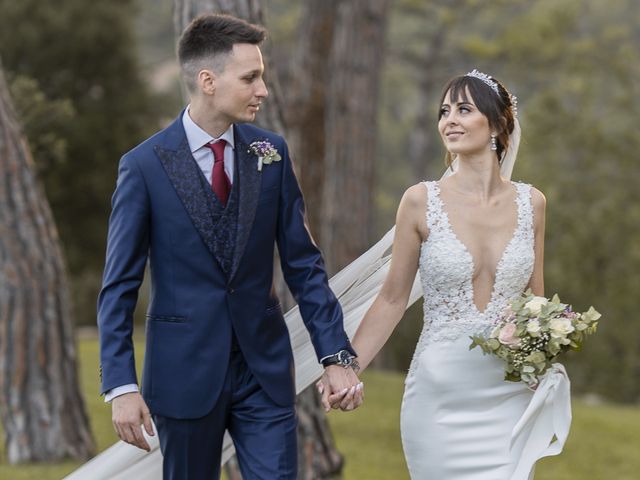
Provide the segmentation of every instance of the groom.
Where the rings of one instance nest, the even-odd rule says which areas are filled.
[[[295,479],[297,463],[294,368],[288,332],[273,287],[273,252],[277,243],[285,279],[298,303],[317,354],[324,366],[326,383],[332,392],[348,392],[357,407],[361,400],[359,381],[350,365],[355,355],[344,331],[341,309],[328,284],[321,256],[305,225],[303,200],[283,138],[242,122],[252,122],[268,94],[263,78],[264,69],[260,49],[266,30],[231,16],[207,15],[196,18],[187,28],[179,41],[178,56],[191,103],[171,125],[121,157],[116,190],[113,196],[103,285],[98,302],[98,321],[100,333],[102,390],[112,405],[114,427],[122,440],[148,450],[140,424],[152,435],[151,416],[157,428],[162,451],[164,479],[218,479],[224,430],[230,431],[244,479]],[[141,395],[138,391],[132,340],[133,314],[148,258],[152,288],[146,326],[146,347]]]

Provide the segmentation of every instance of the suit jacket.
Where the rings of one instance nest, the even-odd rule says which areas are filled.
[[[191,154],[180,116],[169,126],[124,155],[120,161],[117,185],[113,195],[103,285],[98,301],[98,323],[100,332],[102,393],[123,384],[137,383],[132,337],[134,311],[147,260],[150,264],[151,294],[146,323],[146,348],[141,391],[152,413],[177,418],[196,418],[207,414],[213,407],[221,391],[228,365],[233,329],[250,370],[270,397],[279,405],[292,405],[295,395],[292,349],[280,305],[273,291],[273,264],[274,244],[278,246],[284,278],[298,303],[319,359],[351,346],[343,328],[341,308],[329,287],[320,252],[313,242],[305,225],[303,200],[283,137],[248,124],[234,125],[236,174],[233,188],[239,188],[239,213],[230,271],[225,272],[216,251],[216,231],[225,226],[212,215],[211,188]],[[255,140],[269,140],[277,149],[283,160],[257,168],[258,157],[249,152],[249,145]]]

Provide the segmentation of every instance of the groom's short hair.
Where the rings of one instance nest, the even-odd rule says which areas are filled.
[[[224,14],[203,14],[193,19],[183,32],[178,43],[178,60],[188,88],[192,92],[195,88],[195,77],[202,68],[210,68],[217,72],[224,70],[228,56],[231,52],[235,44],[244,43],[259,45],[263,42],[267,34],[266,29],[262,27],[233,16]]]

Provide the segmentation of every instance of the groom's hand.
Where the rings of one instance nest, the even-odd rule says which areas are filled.
[[[121,440],[149,452],[150,447],[143,435],[141,424],[145,429],[150,436],[154,436],[150,412],[140,393],[136,392],[132,392],[118,396],[112,400],[112,421],[116,432]]]
[[[364,400],[364,394],[363,385],[352,368],[347,368],[337,365],[332,365],[325,368],[325,371],[320,381],[321,386],[322,404],[327,413],[332,408],[346,410],[353,410],[362,404]]]

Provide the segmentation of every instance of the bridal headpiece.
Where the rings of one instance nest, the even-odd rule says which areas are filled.
[[[465,76],[472,77],[476,78],[480,80],[488,86],[500,97],[500,94],[498,84],[491,76],[477,70],[478,69],[473,69],[472,71],[467,73]],[[517,116],[517,97],[514,95],[509,93],[509,97],[511,101],[511,107],[514,116]]]
[[[466,76],[473,77],[477,78],[482,81],[487,85],[498,95],[499,95],[498,83],[494,81],[491,76],[481,72],[476,69],[471,70],[473,71],[467,73]]]

